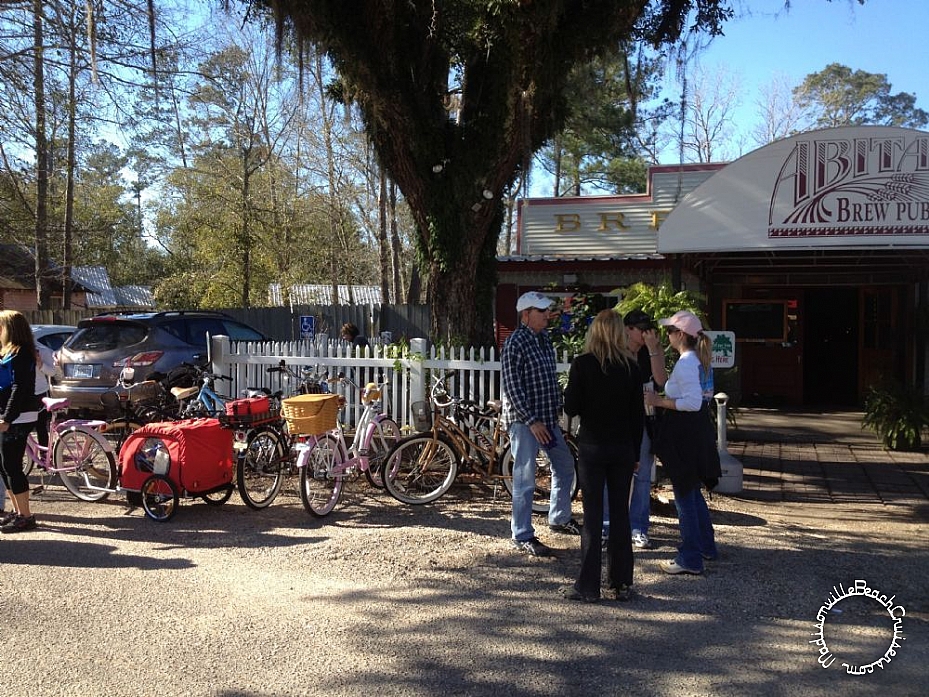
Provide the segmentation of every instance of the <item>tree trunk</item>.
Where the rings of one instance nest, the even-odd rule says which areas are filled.
[[[388,238],[387,182],[387,176],[383,169],[378,167],[379,190],[378,195],[378,246],[380,273],[380,285],[382,302],[390,303],[390,250]]]
[[[34,99],[36,126],[36,168],[35,273],[37,310],[49,310],[47,233],[48,219],[49,156],[46,130],[46,122],[44,80],[44,21],[42,0],[34,0],[33,6],[34,17],[33,22],[35,48],[34,65]]]
[[[448,200],[434,202],[431,209],[436,217],[430,218],[427,227],[431,232],[427,241],[432,243],[427,264],[427,299],[432,309],[432,339],[436,342],[470,346],[489,346],[493,339],[493,301],[496,284],[496,245],[503,218],[503,204],[498,200],[476,199],[460,192],[480,192],[471,181],[469,184],[453,183],[449,189],[459,192],[450,206]]]
[[[393,300],[399,303],[403,297],[401,274],[403,266],[401,259],[401,246],[397,216],[397,188],[395,183],[392,179],[389,183],[390,240],[391,252],[391,263],[393,276],[392,283],[393,290],[392,295]]]
[[[74,9],[72,5],[69,38],[69,47],[68,122],[67,127],[68,133],[65,214],[62,265],[62,309],[71,310],[71,278],[73,259],[72,241],[73,237],[74,198],[76,163],[76,118],[77,106],[76,102],[77,56]]]
[[[242,284],[241,307],[246,308],[251,307],[249,302],[251,279],[251,254],[252,248],[250,224],[251,213],[250,208],[250,181],[251,171],[249,160],[248,151],[244,151],[242,157],[243,161],[242,202],[241,243],[242,267]]]

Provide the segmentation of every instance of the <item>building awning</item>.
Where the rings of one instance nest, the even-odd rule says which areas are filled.
[[[684,197],[659,228],[657,249],[661,253],[699,253],[844,249],[900,250],[929,249],[929,133],[896,127],[848,127],[808,132],[767,145],[725,166]]]
[[[599,262],[640,261],[649,261],[666,259],[662,254],[644,254],[581,256],[559,255],[509,255],[497,257],[498,263],[523,263],[556,262],[562,263]]]

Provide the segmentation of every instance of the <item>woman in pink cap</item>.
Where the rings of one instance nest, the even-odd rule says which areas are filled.
[[[702,574],[705,560],[712,560],[718,557],[714,532],[707,505],[701,491],[703,484],[712,490],[721,475],[720,462],[710,415],[703,397],[703,385],[711,370],[711,340],[704,334],[700,319],[690,311],[681,311],[668,318],[659,320],[660,325],[667,327],[669,345],[681,355],[665,386],[664,397],[651,392],[645,395],[646,404],[662,409],[659,431],[654,449],[671,480],[678,514],[681,542],[676,559],[661,562],[661,569],[670,574]]]

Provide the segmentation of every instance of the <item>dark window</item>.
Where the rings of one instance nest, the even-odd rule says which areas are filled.
[[[231,320],[221,320],[225,328],[224,333],[233,341],[261,341],[266,338],[257,331],[247,326]]]
[[[218,318],[206,317],[190,317],[185,320],[186,324],[187,334],[185,340],[190,344],[206,350],[207,346],[206,336],[208,332],[212,336],[225,333],[222,323]]]
[[[65,333],[48,334],[40,338],[37,338],[36,341],[53,351],[57,351],[62,345],[71,335],[70,331]]]
[[[184,343],[189,343],[186,331],[186,320],[172,320],[159,324],[160,328],[172,336]]]
[[[68,344],[68,349],[74,351],[108,351],[137,344],[143,341],[147,335],[147,328],[139,325],[116,323],[101,323],[79,328],[73,335]]]

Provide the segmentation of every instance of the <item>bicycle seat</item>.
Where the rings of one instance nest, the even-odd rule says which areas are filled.
[[[488,400],[486,404],[487,408],[496,413],[500,412],[502,408],[502,400]]]
[[[47,411],[51,412],[64,409],[67,409],[70,403],[68,398],[57,398],[43,397],[42,401]]]
[[[172,395],[178,400],[183,400],[198,394],[200,390],[200,386],[195,386],[193,387],[172,387],[170,391]]]

